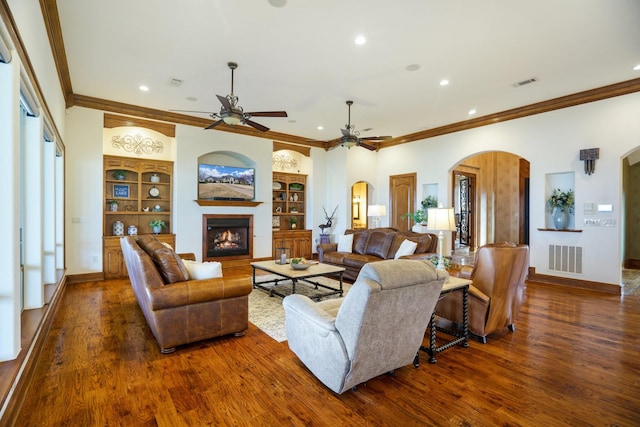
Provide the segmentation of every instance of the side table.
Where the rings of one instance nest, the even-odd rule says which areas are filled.
[[[436,363],[436,354],[460,343],[464,347],[469,347],[468,338],[469,334],[468,323],[468,294],[469,286],[473,282],[470,280],[452,276],[449,276],[440,293],[441,296],[447,293],[457,291],[462,292],[463,296],[463,302],[462,307],[463,313],[463,323],[462,331],[454,331],[442,328],[437,326],[435,310],[432,314],[429,324],[430,337],[429,338],[429,347],[421,346],[420,349],[427,352],[430,356],[429,363]],[[439,346],[436,346],[436,331],[440,331],[452,336],[452,340],[446,342]]]

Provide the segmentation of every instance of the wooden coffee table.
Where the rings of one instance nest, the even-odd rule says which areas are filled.
[[[313,286],[316,290],[320,287],[332,291],[325,293],[320,293],[309,298],[318,300],[324,297],[337,294],[343,296],[343,284],[342,275],[346,268],[320,263],[315,263],[311,265],[305,270],[294,270],[290,264],[278,264],[272,260],[269,261],[251,262],[253,273],[253,287],[268,291],[270,296],[276,295],[284,298],[286,295],[281,293],[274,289],[279,283],[290,281],[292,288],[292,294],[296,294],[296,287],[299,281]],[[309,279],[321,276],[336,277],[339,281],[339,288],[335,288]],[[257,281],[256,270],[266,271],[281,277],[274,280]],[[273,286],[264,286],[271,283]]]

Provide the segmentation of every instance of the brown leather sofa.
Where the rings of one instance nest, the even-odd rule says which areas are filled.
[[[402,242],[406,239],[418,243],[414,255],[402,256],[401,259],[427,259],[436,254],[438,239],[436,234],[430,233],[419,233],[399,231],[391,227],[387,228],[365,229],[347,229],[344,235],[353,234],[352,252],[338,252],[338,243],[322,244],[317,246],[319,262],[344,267],[345,271],[343,277],[350,280],[356,280],[361,268],[368,263],[389,259],[393,259]]]
[[[469,289],[468,308],[469,329],[472,335],[485,344],[487,335],[508,328],[511,332],[515,330],[514,322],[524,299],[525,289],[525,281],[528,273],[529,263],[529,246],[508,242],[484,245],[477,250],[474,267],[466,266],[462,267],[459,277],[470,278],[473,282]],[[449,320],[458,325],[462,325],[462,297],[460,292],[447,293],[437,304],[435,311],[438,316]]]
[[[248,328],[248,295],[252,291],[251,276],[247,274],[234,275],[221,278],[198,280],[188,280],[188,274],[177,254],[150,235],[126,236],[121,239],[121,246],[129,276],[135,296],[151,330],[159,345],[162,353],[172,353],[176,346],[211,338],[231,334],[242,337]]]

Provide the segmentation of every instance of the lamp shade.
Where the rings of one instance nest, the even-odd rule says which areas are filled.
[[[368,214],[366,215],[374,217],[386,216],[386,207],[383,205],[369,205],[368,208]]]
[[[428,208],[428,228],[432,230],[441,231],[452,231],[456,230],[455,217],[453,208]]]

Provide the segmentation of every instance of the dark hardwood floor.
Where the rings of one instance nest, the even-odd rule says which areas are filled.
[[[337,395],[328,390],[306,369],[284,343],[277,343],[252,325],[245,337],[216,339],[180,348],[173,354],[162,355],[139,310],[127,280],[108,281],[68,285],[18,419],[19,426],[198,426],[207,425],[382,426],[447,425],[482,426],[506,425],[513,426],[639,426],[640,409],[640,297],[622,297],[541,285],[530,285],[514,333],[506,331],[491,337],[485,346],[473,340],[469,348],[455,347],[440,354],[436,364],[430,365],[423,356],[420,368],[409,366],[397,370],[397,376],[383,375],[359,386],[357,390]]]

